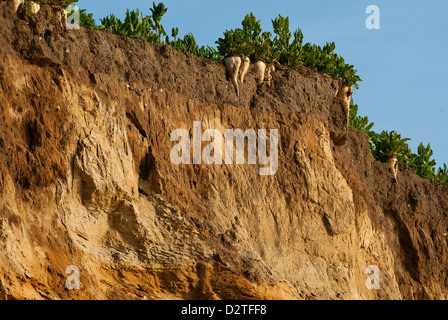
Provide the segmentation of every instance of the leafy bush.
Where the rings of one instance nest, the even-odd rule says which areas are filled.
[[[262,32],[260,20],[259,22],[252,13],[248,13],[242,22],[242,28],[238,28],[224,31],[224,38],[219,38],[216,42],[218,46],[218,51],[220,55],[225,56],[229,55],[248,56],[253,60],[262,60],[271,62],[275,61],[288,66],[293,66],[304,65],[319,72],[323,72],[339,79],[343,79],[346,85],[359,88],[357,82],[362,81],[353,65],[346,64],[343,58],[334,53],[335,47],[334,43],[326,44],[323,48],[317,45],[313,45],[309,43],[303,45],[303,36],[302,32],[299,28],[292,34],[290,30],[289,17],[283,17],[279,14],[277,18],[271,20],[275,36],[272,40],[272,34],[269,32]]]
[[[433,149],[432,151],[429,143],[425,148],[423,144],[424,143],[420,143],[419,148],[418,146],[417,154],[412,154],[407,161],[408,166],[409,166],[415,170],[417,175],[424,178],[432,180],[435,176],[435,167],[436,163],[435,160],[431,159],[433,155]]]
[[[303,41],[303,33],[299,28],[291,35],[289,24],[289,17],[284,18],[280,15],[272,21],[273,29],[276,35],[273,41],[274,49],[274,59],[278,60],[282,64],[291,66],[295,66],[303,64],[303,49],[302,45]],[[292,36],[294,36],[292,43],[291,40]]]
[[[197,56],[206,58],[207,59],[217,60],[221,58],[218,53],[215,49],[209,46],[205,47],[199,47],[192,33],[185,35],[183,39],[177,39],[178,28],[173,28],[172,35],[175,40],[168,42],[174,49],[179,50],[184,50],[188,52],[192,53]]]
[[[80,26],[86,26],[90,27],[95,28],[96,26],[95,20],[93,18],[93,14],[91,13],[87,14],[86,11],[86,9],[81,9],[80,12]]]
[[[86,13],[86,9],[82,9],[80,10],[79,10],[80,26],[86,26],[94,28],[96,27],[96,24],[93,18],[93,14],[92,13],[88,14]],[[72,14],[73,15],[75,9],[73,8],[72,7],[70,11],[67,11],[67,15],[69,18]]]
[[[224,33],[224,38],[220,38],[216,41],[218,53],[222,56],[231,56],[236,55],[238,56],[249,57],[253,60],[259,60],[272,61],[272,43],[271,39],[272,35],[270,32],[262,32],[260,20],[257,20],[254,15],[251,13],[246,15],[242,22],[242,28],[238,28],[230,30],[226,30]]]
[[[156,6],[153,2],[153,8],[151,8],[152,15],[144,17],[142,11],[141,13],[138,9],[131,11],[127,9],[124,22],[123,22],[112,14],[102,19],[100,29],[108,29],[115,34],[132,38],[145,39],[149,42],[159,44],[164,44],[167,40],[165,31],[161,23],[162,17],[167,11],[162,2]]]
[[[394,131],[389,132],[387,131],[382,131],[381,134],[374,134],[372,137],[372,152],[375,158],[381,162],[385,162],[390,159],[395,158],[399,158],[407,150],[408,146],[406,142],[411,139],[407,138],[401,138],[401,135]]]
[[[334,42],[330,43],[326,43],[322,49],[319,45],[313,45],[308,43],[303,47],[304,51],[304,64],[310,68],[318,71],[326,73],[336,78],[344,80],[346,85],[350,86],[354,86],[358,89],[359,87],[357,82],[362,81],[360,77],[356,74],[357,72],[353,65],[346,64],[344,59],[336,54],[334,51],[336,47]]]
[[[443,164],[443,167],[439,167],[437,172],[432,180],[433,183],[437,185],[448,185],[448,168],[446,164]]]
[[[226,30],[224,33],[224,38],[220,38],[215,42],[218,44],[217,48],[220,55],[225,56],[232,56],[236,55],[238,56],[242,55],[246,55],[245,44],[242,40],[241,29],[234,30]]]
[[[112,14],[100,20],[102,25],[95,27],[99,29],[109,29],[113,34],[140,39],[145,39],[149,42],[161,45],[170,45],[175,49],[187,51],[200,57],[217,60],[221,58],[213,47],[199,47],[194,37],[191,33],[187,34],[182,38],[178,38],[178,28],[172,28],[172,41],[168,36],[161,22],[162,18],[167,11],[167,9],[162,2],[156,5],[153,1],[153,6],[150,10],[152,16],[144,16],[138,9],[131,11],[127,10],[124,22],[119,19]],[[81,26],[83,21],[81,17]]]
[[[370,143],[372,143],[371,138],[376,134],[375,132],[371,130],[373,128],[374,124],[373,122],[369,123],[369,119],[366,115],[365,117],[358,116],[358,105],[351,103],[350,108],[349,119],[349,123],[354,129],[367,135],[368,135]]]
[[[390,132],[384,131],[380,134],[378,134],[372,130],[374,123],[369,123],[368,117],[364,117],[358,116],[358,106],[352,103],[350,108],[349,123],[354,129],[368,135],[372,152],[375,158],[381,162],[385,162],[392,157],[396,157],[400,165],[404,164],[415,170],[416,174],[431,181],[434,185],[448,185],[448,168],[446,164],[438,168],[437,173],[435,168],[436,164],[435,160],[431,159],[433,152],[429,144],[425,147],[421,142],[416,154],[412,152],[407,142],[409,139],[402,139],[400,134],[393,131]]]

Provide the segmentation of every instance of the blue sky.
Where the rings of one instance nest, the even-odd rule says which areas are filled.
[[[322,45],[326,42],[335,42],[337,51],[349,63],[355,66],[363,80],[354,95],[354,101],[359,107],[359,114],[368,116],[371,121],[375,122],[374,131],[395,130],[412,140],[408,142],[415,153],[419,142],[430,143],[438,166],[448,162],[448,96],[448,39],[448,1],[444,0],[417,1],[413,0],[339,0],[316,0],[312,1],[294,0],[280,0],[276,1],[252,0],[241,1],[229,0],[222,2],[206,0],[166,0],[162,1],[169,10],[161,21],[169,34],[172,27],[178,27],[180,35],[192,32],[199,44],[215,46],[214,42],[221,36],[223,31],[240,26],[241,21],[247,13],[252,12],[262,23],[264,30],[271,30],[271,20],[279,14],[290,17],[291,30],[300,27],[304,34],[304,41]],[[92,1],[80,0],[76,5],[92,13],[97,20],[112,13],[123,19],[126,8],[134,9],[138,8],[149,16],[153,1],[135,0],[122,1],[114,0],[100,0]],[[377,5],[380,10],[380,30],[368,30],[364,24],[367,18],[366,9],[369,5]]]

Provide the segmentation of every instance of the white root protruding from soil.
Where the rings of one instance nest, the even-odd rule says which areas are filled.
[[[347,124],[349,120],[350,106],[351,97],[353,93],[353,87],[351,86],[344,85],[340,85],[339,89],[336,94],[335,98],[341,102],[343,106],[346,113],[347,122]]]
[[[24,4],[25,1],[23,0],[8,0],[8,6],[16,12],[17,12],[18,9],[21,4]]]
[[[238,76],[241,64],[241,58],[237,56],[229,56],[224,58],[224,63],[226,67],[227,72],[230,79],[234,85],[236,90],[237,96],[239,96]]]
[[[398,165],[398,159],[394,157],[395,158],[391,158],[386,162],[389,164],[394,177],[394,180],[397,181]]]
[[[274,78],[275,70],[275,66],[273,65],[269,65],[266,70],[265,82],[266,81],[269,87],[270,86],[271,86]]]
[[[40,5],[37,3],[31,1],[26,3],[26,12],[29,14],[33,15],[37,14],[40,10]]]
[[[242,83],[244,83],[244,79],[249,69],[250,65],[250,61],[249,57],[247,57],[243,59],[242,60],[239,72],[239,81]]]
[[[257,61],[254,65],[255,79],[257,83],[258,84],[262,84],[265,78],[266,67],[266,63],[260,60],[261,61]]]

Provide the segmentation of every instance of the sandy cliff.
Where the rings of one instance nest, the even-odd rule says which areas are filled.
[[[272,87],[256,85],[253,72],[248,73],[238,98],[221,63],[204,60],[183,52],[86,28],[65,32],[55,19],[54,9],[44,4],[38,14],[16,13],[0,1],[0,299],[407,299],[446,299],[448,292],[447,264],[448,188],[434,186],[402,166],[395,183],[387,165],[376,162],[369,151],[367,138],[347,127],[346,113],[340,101],[334,98],[339,88],[337,80],[305,70],[277,70]],[[202,121],[202,129],[277,129],[280,137],[278,171],[274,176],[260,176],[259,165],[172,164],[170,133],[179,128],[192,131],[194,121]],[[69,265],[80,267],[80,290],[68,290],[65,285]],[[380,289],[366,288],[366,267],[376,264],[380,271]]]

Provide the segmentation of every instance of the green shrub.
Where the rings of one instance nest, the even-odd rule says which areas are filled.
[[[79,12],[80,17],[79,15],[80,20],[79,22],[81,27],[85,27],[86,26],[94,28],[96,27],[96,24],[93,18],[93,14],[91,13],[87,14],[86,11],[86,9],[80,9]],[[67,11],[67,16],[69,17],[74,14],[74,12],[75,8],[71,8],[71,10],[69,11]]]
[[[209,46],[205,47],[199,47],[192,33],[185,35],[183,39],[177,39],[178,29],[173,27],[172,34],[174,41],[168,42],[174,49],[179,50],[184,50],[188,52],[192,53],[197,56],[206,58],[207,59],[217,60],[221,58],[218,53],[215,49]]]
[[[272,21],[274,33],[276,35],[273,41],[274,50],[274,59],[280,61],[278,62],[282,64],[291,66],[295,66],[303,64],[303,49],[302,45],[303,41],[303,33],[299,28],[291,35],[289,24],[289,17],[284,18],[280,15]],[[293,39],[291,43],[291,38]]]
[[[411,139],[407,138],[402,138],[401,135],[394,131],[389,132],[387,131],[382,131],[381,134],[374,134],[372,137],[372,152],[375,158],[381,162],[385,162],[393,158],[397,158],[399,159],[402,155],[407,150],[408,146],[406,142]]]
[[[448,168],[446,164],[438,168],[437,173],[435,167],[437,162],[432,158],[433,152],[429,144],[425,147],[422,142],[418,147],[417,153],[413,153],[407,143],[408,138],[401,138],[401,135],[392,130],[391,132],[383,131],[380,135],[372,131],[373,123],[368,124],[368,117],[360,118],[357,114],[357,106],[353,105],[351,109],[350,118],[350,125],[359,131],[365,133],[370,137],[371,145],[371,149],[374,156],[378,161],[385,162],[389,159],[394,158],[398,159],[399,164],[404,164],[413,169],[417,175],[423,178],[428,179],[435,185],[448,185]]]
[[[439,167],[436,174],[435,175],[433,181],[434,184],[439,185],[448,185],[448,168],[446,164],[443,164],[443,167]]]
[[[149,42],[159,44],[165,44],[168,40],[166,37],[166,33],[161,23],[161,19],[167,10],[162,2],[156,6],[153,2],[153,8],[151,8],[152,16],[144,16],[138,9],[131,11],[127,9],[124,22],[123,22],[112,14],[102,19],[100,29],[109,29],[114,34],[120,35],[132,38],[145,39]]]
[[[368,135],[371,149],[374,156],[379,161],[384,162],[393,157],[397,158],[400,165],[404,164],[415,170],[416,174],[421,177],[428,179],[435,185],[448,185],[448,168],[445,164],[436,171],[435,168],[436,162],[432,159],[433,151],[428,143],[427,148],[421,143],[419,146],[416,154],[412,152],[408,144],[406,143],[409,139],[402,139],[400,134],[393,131],[390,132],[384,131],[380,134],[378,134],[372,130],[374,123],[369,123],[368,117],[362,117],[358,115],[358,105],[351,103],[349,119],[349,124],[356,130]]]
[[[257,20],[255,16],[251,13],[246,15],[242,22],[242,28],[238,28],[230,30],[227,30],[223,33],[225,38],[220,38],[216,41],[218,53],[222,56],[236,56],[249,57],[254,61],[258,60],[271,61],[273,56],[272,35],[270,32],[262,32],[260,20]]]
[[[409,167],[412,160],[415,155],[414,154],[410,148],[409,145],[406,145],[401,152],[398,158],[398,161],[400,165],[403,164],[407,165]]]
[[[93,14],[91,13],[87,14],[86,11],[86,9],[81,9],[80,12],[80,26],[86,26],[90,27],[95,28],[96,26],[95,20],[93,18]]]
[[[433,155],[433,151],[429,143],[425,148],[422,142],[418,147],[417,154],[413,154],[407,159],[407,163],[409,167],[413,168],[418,176],[428,179],[433,180],[435,177],[435,167],[436,163],[435,160],[431,159]]]
[[[293,33],[291,33],[289,23],[289,17],[284,17],[280,15],[271,21],[275,36],[272,40],[271,32],[262,32],[260,20],[259,22],[251,12],[242,20],[242,28],[238,28],[224,31],[224,38],[219,38],[216,42],[218,46],[218,51],[220,55],[225,56],[229,55],[248,56],[254,61],[261,60],[272,62],[276,61],[287,66],[293,66],[304,65],[318,72],[326,73],[336,78],[344,80],[345,85],[359,87],[357,83],[362,81],[353,65],[346,64],[343,58],[334,53],[335,47],[334,43],[327,43],[323,48],[309,43],[302,45],[303,41],[303,36],[302,32],[299,28]]]
[[[356,130],[365,134],[369,137],[369,142],[372,143],[372,139],[375,134],[376,134],[372,129],[374,125],[374,123],[373,122],[369,123],[369,119],[366,115],[365,117],[358,116],[358,105],[351,103],[350,105],[349,122],[350,126],[351,126]]]
[[[194,37],[191,33],[187,34],[182,38],[178,38],[179,28],[172,28],[172,36],[173,40],[168,36],[163,26],[161,21],[167,10],[163,3],[155,4],[153,1],[153,6],[150,10],[152,15],[143,17],[143,13],[136,9],[132,11],[127,10],[124,22],[119,19],[112,14],[100,20],[102,25],[95,27],[99,29],[109,29],[113,34],[140,39],[145,39],[149,42],[161,45],[169,45],[178,50],[184,50],[197,56],[215,60],[221,59],[216,49],[208,46],[199,47]]]
[[[351,86],[355,86],[358,90],[359,86],[357,82],[362,81],[353,65],[346,64],[343,58],[334,53],[336,46],[334,42],[330,43],[326,43],[322,49],[319,45],[315,45],[308,43],[304,45],[303,50],[304,51],[303,58],[304,63],[306,66],[319,72],[327,73],[335,78],[344,80],[346,85]]]

